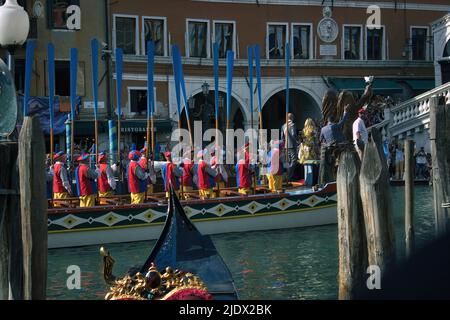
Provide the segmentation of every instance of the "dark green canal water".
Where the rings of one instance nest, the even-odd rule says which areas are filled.
[[[330,226],[233,234],[213,236],[214,243],[230,269],[241,299],[336,299],[338,294],[337,274],[338,266],[337,237],[337,225]],[[80,248],[50,250],[48,272],[48,299],[103,299],[107,288],[102,281],[101,270],[101,259],[99,255],[99,245]],[[434,232],[434,224],[432,200],[433,196],[431,187],[416,187],[415,204],[415,225],[417,246],[422,247],[432,239]],[[142,264],[154,245],[153,241],[112,245],[107,246],[116,261],[114,272],[117,276],[125,274],[130,266]],[[404,187],[392,188],[395,212],[396,236],[398,255],[402,260],[404,256]],[[81,290],[69,290],[65,284],[69,276],[66,272],[70,265],[80,266],[82,276]]]

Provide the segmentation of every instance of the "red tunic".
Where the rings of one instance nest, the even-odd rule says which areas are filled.
[[[100,165],[100,176],[98,179],[98,186],[99,192],[105,193],[111,191],[111,188],[108,181],[107,173],[106,172],[108,164],[103,163],[101,164]]]
[[[251,176],[249,168],[249,164],[247,161],[241,160],[240,159],[237,166],[238,170],[237,171],[239,183],[238,187],[241,188],[251,188],[252,185]]]
[[[141,193],[139,180],[135,174],[137,166],[139,165],[137,162],[131,161],[128,167],[128,174],[127,172],[128,177],[129,191],[134,194]]]
[[[56,193],[66,193],[67,191],[63,185],[63,183],[60,174],[61,169],[62,165],[61,163],[56,163],[54,167],[53,184],[53,192]]]
[[[79,196],[88,196],[93,194],[92,182],[88,177],[88,172],[89,168],[88,166],[84,164],[80,164],[78,170],[79,191]]]
[[[210,177],[208,173],[206,172],[207,164],[205,161],[200,161],[198,165],[198,186],[200,190],[206,190],[211,188]]]
[[[194,165],[189,159],[184,159],[182,164],[184,171],[182,179],[182,184],[183,186],[192,187],[193,183],[193,179],[191,171]]]

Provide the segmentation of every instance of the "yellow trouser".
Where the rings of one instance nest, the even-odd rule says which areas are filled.
[[[269,185],[269,189],[273,192],[281,191],[282,189],[282,184],[283,180],[281,175],[276,175],[268,174],[267,177]]]
[[[99,196],[100,198],[105,197],[109,197],[114,195],[114,192],[112,191],[104,192],[100,192],[99,190]],[[100,205],[104,205],[108,204],[106,200],[104,199],[100,199],[99,202]]]
[[[58,200],[62,199],[66,199],[69,198],[69,194],[66,192],[64,193],[54,193],[53,195],[53,199]],[[54,207],[62,207],[61,202],[57,201],[58,202],[54,202]]]
[[[95,203],[96,195],[89,195],[87,196],[81,196],[79,197],[80,201],[80,207],[91,207],[95,206]]]
[[[166,192],[166,197],[168,200],[170,196],[170,192]],[[175,194],[179,197],[179,191],[178,190],[174,190]]]
[[[154,191],[153,185],[148,185],[147,188],[147,195],[149,195],[153,194],[153,189]]]
[[[143,204],[145,199],[145,192],[141,193],[131,193],[131,204]]]
[[[248,188],[239,188],[238,192],[242,195],[250,195],[252,194],[252,190]]]
[[[187,192],[192,192],[193,190],[194,189],[190,186],[183,186],[183,199],[186,200],[190,198],[190,195],[188,194],[185,193]]]
[[[207,199],[211,199],[216,197],[215,194],[215,192],[210,188],[211,189],[199,190],[199,195],[202,200]]]

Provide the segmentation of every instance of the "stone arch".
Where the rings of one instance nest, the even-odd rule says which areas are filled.
[[[215,91],[210,89],[208,97],[207,96],[206,100],[201,89],[197,89],[191,92],[192,101],[194,108],[190,108],[190,121],[192,126],[194,121],[202,121],[203,127],[203,132],[211,128],[215,128]],[[230,129],[243,128],[244,130],[248,115],[241,99],[236,95],[232,94],[232,100],[230,114]],[[219,87],[219,129],[223,132],[225,132],[226,126],[226,89]],[[181,119],[182,127],[187,129],[185,110],[183,107]]]
[[[312,118],[319,126],[322,118],[321,107],[316,98],[305,90],[296,88],[290,88],[289,95],[290,93],[290,112],[294,114],[295,118],[295,122],[298,130],[303,129],[304,123],[307,118]],[[263,118],[263,127],[266,129],[280,129],[285,122],[285,108],[286,90],[282,88],[275,90],[265,101],[262,112]]]

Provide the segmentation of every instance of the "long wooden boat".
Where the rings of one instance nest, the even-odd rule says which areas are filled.
[[[103,257],[103,275],[107,284],[112,286],[104,299],[108,300],[238,300],[238,294],[230,271],[211,240],[210,236],[201,234],[188,218],[175,193],[171,190],[170,201],[164,227],[157,241],[146,260],[141,266],[131,268],[124,278],[119,279],[113,275],[112,271],[115,261],[103,246],[100,250]]]
[[[239,232],[292,228],[324,225],[337,223],[336,207],[337,203],[336,183],[331,183],[316,191],[311,188],[297,188],[278,194],[261,194],[243,197],[235,196],[206,200],[189,200],[181,202],[187,215],[203,235]],[[159,202],[147,203],[140,205],[110,205],[87,208],[72,208],[48,209],[48,229],[49,235],[48,242],[49,248],[58,248],[140,241],[158,239],[166,219],[168,206],[167,202]]]

